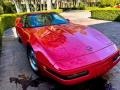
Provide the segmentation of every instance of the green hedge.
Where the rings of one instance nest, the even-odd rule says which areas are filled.
[[[85,10],[120,10],[119,8],[111,7],[104,7],[104,8],[93,6],[95,7],[85,7]]]
[[[116,21],[120,22],[120,10],[92,10],[91,13],[91,17],[95,19],[100,19],[105,20]]]
[[[0,15],[0,55],[1,55],[2,41],[2,37],[4,30],[5,30],[14,26],[14,22],[16,18],[16,15],[14,14],[6,14],[4,15]]]
[[[15,20],[17,16],[14,14],[4,14],[0,16],[1,18],[0,24],[1,22],[0,27],[0,29],[2,35],[3,31],[14,26]]]

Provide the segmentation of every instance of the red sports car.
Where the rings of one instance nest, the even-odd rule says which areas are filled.
[[[42,74],[52,78],[62,84],[67,85],[72,85],[84,82],[93,78],[103,75],[115,65],[117,64],[120,59],[119,52],[119,51],[114,43],[101,33],[95,29],[93,28],[71,23],[70,21],[64,18],[58,14],[54,12],[47,12],[43,13],[38,13],[26,14],[16,19],[16,29],[19,39],[27,48],[27,54],[31,67],[34,71],[38,73],[41,72]]]

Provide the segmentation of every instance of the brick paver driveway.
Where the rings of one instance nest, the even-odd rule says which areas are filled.
[[[16,37],[15,28],[13,28],[11,29],[6,31],[3,37],[3,41],[2,56],[0,59],[0,90],[22,90],[21,86],[19,85],[18,84],[16,89],[16,85],[12,83],[13,84],[10,84],[9,79],[11,77],[16,77],[21,74],[25,74],[28,76],[32,75],[34,79],[36,77],[37,77],[32,71],[28,63],[26,55],[26,51],[23,45],[19,43]],[[69,18],[72,22],[81,24],[86,25],[88,25],[97,29],[109,37],[113,42],[117,44],[118,47],[120,47],[120,23],[107,21],[100,20],[96,20],[88,18],[89,16],[90,18],[90,12],[76,11],[67,11],[69,12],[60,13],[67,18]],[[108,83],[111,83],[113,88],[116,90],[120,90],[120,64],[119,62],[117,66],[116,66],[111,70],[104,76],[108,81]],[[57,89],[61,90],[59,86],[59,89],[58,87],[54,82],[46,80],[44,81],[43,79],[43,82],[39,85],[40,86],[36,88],[32,87],[29,87],[28,90],[50,90],[54,88],[55,90]],[[78,90],[82,90],[84,89],[80,89],[82,88],[75,87],[71,89]],[[99,88],[101,87],[99,86],[98,86],[98,89],[94,89],[95,90],[104,90]],[[83,90],[90,90],[90,89],[86,88]],[[95,85],[96,81],[94,84]],[[107,89],[110,90],[112,89]]]

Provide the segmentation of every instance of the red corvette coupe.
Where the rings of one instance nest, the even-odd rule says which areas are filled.
[[[42,74],[52,78],[62,84],[67,85],[72,85],[80,83],[102,75],[104,74],[116,64],[117,64],[120,59],[119,52],[119,51],[114,43],[101,33],[96,30],[93,28],[71,23],[70,21],[64,18],[58,14],[54,12],[47,12],[43,13],[38,13],[26,14],[16,19],[16,28],[19,40],[20,41],[27,47],[27,55],[32,69],[37,73],[42,72]]]

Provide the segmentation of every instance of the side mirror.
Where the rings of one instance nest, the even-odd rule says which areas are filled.
[[[23,18],[20,17],[16,18],[15,25],[16,26],[20,27],[24,27],[24,24],[22,23],[22,19]]]

